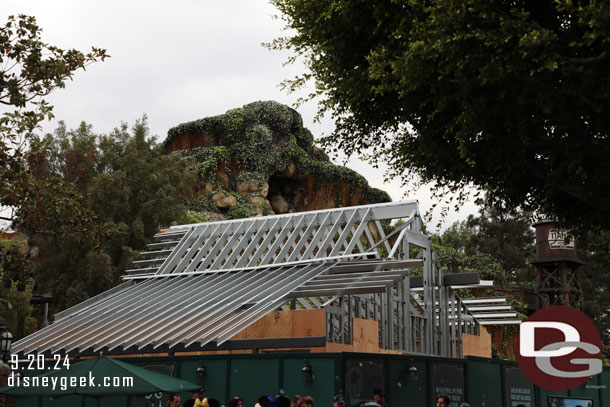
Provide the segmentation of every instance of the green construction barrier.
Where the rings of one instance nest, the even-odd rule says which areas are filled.
[[[335,391],[340,392],[336,387],[339,377],[335,373],[335,358],[306,358],[301,357],[297,358],[283,358],[282,381],[282,393],[290,397],[298,394],[302,396],[313,396],[315,405],[331,405]],[[302,374],[302,369],[306,363],[310,365],[312,369],[312,378],[304,378]]]
[[[427,401],[428,396],[427,381],[427,364],[425,360],[402,359],[390,359],[388,365],[388,376],[387,385],[388,398],[391,406],[417,407],[430,405]]]
[[[600,379],[600,398],[602,402],[602,407],[610,407],[610,367],[606,367],[602,373]]]
[[[484,406],[491,407],[504,405],[503,404],[502,368],[501,364],[492,362],[494,361],[488,359],[484,360],[469,360],[467,363],[467,384],[466,401],[474,406]]]
[[[605,367],[602,374],[596,376],[579,388],[564,392],[548,391],[533,385],[523,374],[515,362],[473,357],[455,359],[410,355],[394,355],[351,353],[331,354],[290,353],[132,358],[124,361],[159,370],[167,370],[177,377],[197,383],[196,371],[202,360],[206,367],[206,375],[202,386],[207,389],[206,397],[218,399],[222,406],[235,396],[242,397],[245,407],[253,406],[260,395],[274,395],[282,393],[290,397],[296,394],[312,396],[317,407],[331,407],[333,394],[345,394],[349,407],[357,406],[360,401],[372,399],[372,389],[380,387],[385,389],[389,406],[419,407],[434,406],[437,393],[448,393],[453,399],[452,407],[466,400],[473,406],[498,407],[514,407],[520,403],[528,407],[549,407],[549,396],[576,398],[591,400],[593,407],[610,407],[610,367]],[[98,403],[93,399],[84,399],[80,396],[69,396],[56,399],[45,397],[30,397],[17,400],[17,407],[95,407]],[[123,396],[102,398],[101,407],[145,407],[147,403],[146,399]],[[307,363],[313,368],[311,378],[303,377],[302,370]],[[193,396],[189,391],[181,394],[183,401]]]
[[[260,396],[265,395],[276,395],[280,389],[279,377],[280,358],[257,358],[255,359],[230,359],[229,364],[230,373],[229,386],[230,397],[238,396],[243,399],[244,406],[254,406]]]

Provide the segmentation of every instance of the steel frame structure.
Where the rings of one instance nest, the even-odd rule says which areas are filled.
[[[128,272],[123,284],[73,307],[57,314],[53,324],[15,343],[13,350],[20,353],[63,352],[71,354],[117,350],[137,352],[152,347],[188,349],[191,345],[221,344],[275,309],[326,308],[327,342],[352,343],[352,316],[379,321],[380,348],[460,358],[462,333],[479,334],[479,319],[456,294],[437,266],[430,239],[422,230],[417,200],[199,224],[174,226],[156,235],[156,240]],[[390,235],[384,233],[384,222],[403,221]],[[466,286],[478,283],[478,276],[470,276],[465,279]],[[414,246],[418,248],[416,258],[409,258]]]

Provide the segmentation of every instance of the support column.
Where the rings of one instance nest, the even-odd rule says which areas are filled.
[[[435,308],[434,279],[432,261],[431,245],[425,248],[423,274],[424,294],[423,296],[425,312],[426,328],[423,334],[424,338],[422,342],[422,353],[434,353],[436,340],[435,329],[436,325],[435,320]]]
[[[404,350],[408,352],[414,351],[412,344],[412,334],[413,326],[412,328],[411,308],[410,297],[411,299],[410,288],[410,277],[408,276],[405,278],[403,278],[402,283],[403,287],[402,291],[404,307]]]

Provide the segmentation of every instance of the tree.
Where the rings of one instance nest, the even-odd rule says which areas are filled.
[[[0,178],[2,187],[14,180],[14,175],[22,172],[24,168],[21,160],[30,135],[45,118],[53,118],[52,107],[44,98],[57,88],[63,88],[67,80],[71,79],[75,71],[83,69],[89,64],[99,60],[103,60],[108,56],[105,50],[93,47],[90,53],[85,54],[74,49],[66,50],[48,44],[42,41],[41,36],[42,29],[37,25],[35,17],[23,15],[10,16],[4,26],[0,28],[0,104],[14,108],[3,113],[0,117],[0,167]],[[3,189],[0,185],[0,204],[3,204]]]
[[[53,293],[56,308],[62,309],[82,301],[119,283],[124,270],[152,238],[159,228],[184,219],[186,215],[186,205],[195,182],[185,159],[178,155],[165,155],[153,137],[149,137],[146,117],[135,122],[132,131],[125,123],[108,135],[98,135],[92,132],[92,126],[83,122],[77,129],[68,130],[62,121],[57,130],[41,139],[33,138],[28,155],[28,169],[35,181],[24,197],[18,197],[17,201],[23,203],[18,207],[16,227],[29,236],[30,245],[38,248],[39,255],[32,259],[36,292],[40,294]],[[57,189],[33,188],[39,184],[46,186],[57,185]],[[71,197],[64,197],[67,191]]]
[[[608,249],[610,246],[610,231],[598,233],[592,232],[586,234],[582,239],[578,241],[578,250],[580,258],[585,261],[585,265],[577,270],[578,277],[583,293],[582,297],[583,305],[582,309],[586,313],[593,319],[599,331],[605,346],[604,353],[606,357],[610,356],[610,272],[610,253]]]
[[[530,213],[508,208],[499,202],[486,198],[478,201],[480,208],[478,216],[470,215],[465,221],[453,223],[441,236],[436,237],[440,257],[452,272],[456,272],[465,265],[473,264],[470,268],[476,269],[476,265],[484,265],[479,259],[487,258],[498,267],[484,266],[491,271],[486,274],[497,274],[497,278],[491,278],[497,280],[502,284],[507,282],[514,283],[531,280],[532,274],[532,267],[527,263],[534,251],[534,232],[531,226]],[[498,268],[502,271],[492,271]]]
[[[532,267],[528,265],[528,258],[534,253],[534,233],[530,226],[529,214],[521,211],[506,208],[502,204],[489,199],[479,200],[480,210],[478,217],[471,215],[464,221],[454,223],[440,236],[436,236],[436,248],[439,261],[451,272],[455,272],[467,270],[480,272],[482,278],[495,280],[496,285],[513,284],[521,284],[526,281],[531,281],[532,273]]]
[[[36,319],[30,316],[33,307],[29,304],[32,292],[32,284],[26,284],[26,281],[30,281],[30,269],[28,260],[24,256],[24,249],[27,245],[27,240],[24,236],[19,236],[9,239],[0,236],[0,279],[2,280],[0,284],[0,321],[7,325],[10,331],[16,338],[20,338],[32,332],[36,329]]]
[[[454,223],[439,236],[434,236],[434,245],[440,264],[449,272],[475,271],[480,273],[482,278],[494,280],[496,286],[516,285],[534,287],[536,269],[527,263],[534,253],[534,234],[530,226],[529,213],[509,209],[496,202],[486,199],[480,202],[481,209],[478,216],[470,216],[464,221]],[[583,293],[579,307],[593,319],[600,332],[605,348],[604,353],[607,354],[610,341],[610,296],[608,291],[610,286],[610,255],[608,251],[610,244],[610,232],[589,232],[577,241],[579,256],[586,264],[577,270],[578,279]],[[525,312],[524,304],[508,297],[516,311]],[[492,295],[498,294],[497,290]]]
[[[76,223],[88,223],[90,213],[83,208],[73,188],[60,180],[45,180],[34,176],[31,171],[31,158],[27,150],[34,131],[42,120],[53,118],[52,107],[45,99],[54,89],[64,87],[66,81],[72,78],[74,72],[94,62],[109,57],[104,49],[93,48],[87,55],[74,49],[66,50],[44,43],[41,38],[42,29],[38,26],[34,17],[19,14],[18,18],[10,15],[5,25],[0,27],[0,104],[4,106],[0,119],[0,209],[10,205],[16,209],[16,217],[10,219],[17,225],[26,223],[35,228],[40,228],[45,223],[54,223],[66,229]],[[6,311],[10,306],[6,302],[4,316],[8,322],[19,321],[19,326],[13,327],[18,335],[25,334],[28,330],[23,316],[28,313],[27,291],[31,293],[31,276],[25,272],[29,267],[29,262],[20,251],[13,249],[0,253],[0,267],[5,290],[2,296],[16,301],[10,312]],[[54,215],[54,219],[45,218]],[[89,230],[85,226],[81,231]],[[17,293],[12,293],[16,287]]]
[[[513,206],[539,211],[571,225],[610,229],[610,160],[610,117],[607,113],[610,107],[610,6],[605,2],[579,1],[468,0],[406,1],[363,1],[271,0],[281,12],[290,34],[270,44],[272,48],[293,50],[292,61],[303,56],[310,71],[284,84],[292,91],[312,79],[317,87],[310,97],[321,96],[320,113],[331,112],[337,122],[336,130],[324,140],[327,146],[340,147],[348,154],[365,152],[372,148],[374,160],[387,162],[392,172],[408,181],[414,174],[442,189],[459,190],[472,184]]]
[[[533,268],[527,264],[534,251],[535,234],[532,228],[531,214],[520,210],[509,208],[499,202],[494,202],[488,199],[478,201],[480,207],[479,216],[470,215],[462,226],[471,233],[464,241],[467,253],[483,253],[491,256],[498,261],[511,280],[523,279],[528,280]]]
[[[34,17],[23,15],[9,17],[5,25],[0,28],[0,104],[7,107],[0,117],[0,206],[20,206],[17,196],[28,196],[25,192],[33,183],[27,165],[26,150],[32,134],[42,120],[53,118],[52,107],[44,98],[57,88],[63,88],[67,80],[71,79],[76,70],[83,69],[89,64],[108,57],[105,50],[93,47],[91,52],[86,54],[73,49],[66,50],[44,43],[41,38],[42,29],[38,26]]]
[[[493,280],[495,284],[505,284],[508,279],[508,275],[499,262],[488,254],[475,253],[471,254],[466,254],[458,248],[441,244],[437,239],[433,244],[440,265],[446,273],[471,272],[475,272],[479,273],[481,279],[489,280]]]

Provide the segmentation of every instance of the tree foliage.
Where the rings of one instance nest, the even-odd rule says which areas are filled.
[[[373,150],[372,158],[388,163],[392,172],[407,179],[414,174],[442,189],[459,190],[468,185],[474,185],[509,203],[513,207],[524,207],[556,218],[569,224],[610,229],[610,161],[610,117],[607,113],[610,107],[610,6],[605,2],[475,0],[399,1],[374,1],[273,0],[291,33],[269,45],[273,48],[293,50],[293,59],[303,57],[310,71],[284,84],[293,90],[312,80],[316,87],[310,97],[321,96],[321,112],[331,112],[338,123],[336,129],[324,142],[349,154]]]
[[[480,209],[479,216],[469,216],[464,224],[464,228],[471,231],[470,239],[465,240],[466,251],[484,253],[493,256],[512,279],[523,279],[527,274],[527,270],[531,271],[528,262],[534,252],[535,233],[531,227],[532,223],[529,213],[509,208],[498,202],[493,202],[488,199],[479,201]]]
[[[177,155],[164,155],[154,139],[149,137],[146,118],[137,121],[132,130],[124,123],[107,136],[94,134],[90,125],[82,122],[78,129],[68,130],[62,122],[55,132],[32,142],[29,154],[28,168],[36,181],[48,188],[27,190],[27,197],[20,197],[15,226],[29,236],[30,244],[38,249],[39,253],[32,261],[35,273],[36,291],[42,293],[51,292],[59,309],[75,304],[115,285],[137,251],[143,249],[158,229],[185,218],[187,201],[193,186],[193,177],[185,160]]]
[[[11,239],[6,239],[0,235],[0,321],[6,325],[16,338],[20,338],[32,332],[36,329],[36,320],[31,315],[32,307],[29,302],[32,292],[32,284],[25,281],[31,281],[31,272],[28,260],[24,254],[27,243],[26,237],[18,237]]]
[[[53,117],[52,106],[43,98],[58,88],[63,88],[66,81],[72,79],[74,72],[85,67],[89,64],[108,57],[105,50],[93,47],[90,53],[86,54],[74,49],[65,50],[43,42],[41,37],[42,29],[38,26],[34,17],[23,15],[9,17],[5,25],[0,28],[0,104],[8,107],[0,117],[0,181],[0,204],[3,204],[4,186],[8,185],[24,171],[22,158],[29,136],[38,126],[42,120]]]
[[[447,272],[480,272],[481,278],[494,280],[494,286],[507,286],[511,285],[534,288],[537,269],[527,263],[534,257],[534,233],[530,226],[530,213],[510,209],[494,201],[487,199],[480,202],[480,211],[478,216],[471,215],[465,221],[453,223],[442,235],[434,237],[435,250],[440,263]],[[577,241],[579,257],[586,263],[576,271],[582,291],[581,303],[577,305],[593,319],[601,334],[606,348],[610,343],[610,280],[610,255],[608,251],[610,244],[610,234],[606,232],[590,232],[583,235]],[[525,312],[524,304],[517,300],[509,298],[514,310]]]
[[[496,285],[513,284],[529,284],[533,275],[533,268],[527,264],[534,250],[534,233],[530,226],[529,214],[506,208],[501,204],[489,199],[479,201],[481,209],[478,216],[471,215],[464,221],[455,223],[440,236],[436,237],[436,249],[439,260],[450,272],[469,271],[475,271],[480,273],[482,278],[494,280]]]
[[[15,225],[26,225],[34,230],[49,230],[56,228],[55,236],[65,234],[67,230],[76,230],[76,239],[86,235],[88,239],[95,230],[90,227],[93,223],[92,214],[83,207],[76,189],[61,180],[36,177],[32,171],[31,155],[27,152],[33,133],[44,119],[53,117],[52,107],[45,99],[53,90],[64,87],[66,81],[72,79],[74,72],[96,61],[103,60],[108,56],[104,49],[94,48],[86,54],[74,49],[65,50],[42,41],[41,30],[33,16],[9,16],[6,23],[0,27],[0,104],[4,106],[0,119],[0,208],[15,207]],[[2,304],[2,316],[18,337],[32,330],[25,318],[30,311],[28,299],[32,289],[27,246],[24,252],[2,242],[0,253],[0,272],[3,281]]]
[[[606,231],[601,233],[593,232],[588,233],[578,241],[578,248],[579,256],[586,264],[577,270],[578,277],[583,293],[583,311],[589,315],[595,322],[600,332],[603,342],[605,346],[604,353],[606,357],[610,356],[610,272],[610,253],[608,249],[610,246],[610,233]]]

